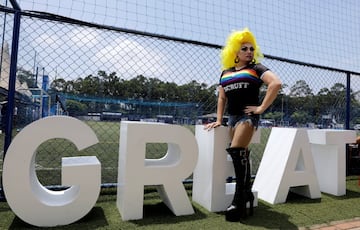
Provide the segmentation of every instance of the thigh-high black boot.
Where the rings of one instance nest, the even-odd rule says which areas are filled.
[[[247,152],[245,148],[228,148],[227,151],[230,155],[232,159],[234,167],[236,182],[235,192],[233,200],[231,204],[227,209],[225,215],[227,221],[240,221],[240,219],[246,217],[246,196],[247,194],[245,190],[245,180],[246,182],[245,176],[247,169],[246,170],[247,162],[248,158],[246,156]]]
[[[254,196],[252,192],[251,174],[250,159],[249,161],[250,153],[250,152],[247,148],[247,153],[245,157],[247,158],[246,161],[245,180],[245,190],[246,196],[245,194],[246,199],[245,203],[249,202],[249,215],[252,216],[253,214],[253,208]]]

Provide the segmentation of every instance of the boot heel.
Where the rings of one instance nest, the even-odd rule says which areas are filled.
[[[247,203],[245,199],[243,203],[241,206],[241,212],[240,219],[246,219],[247,217],[246,203]]]
[[[253,216],[253,212],[254,214],[253,209],[253,202],[255,201],[251,200],[250,202],[249,215],[249,216]]]
[[[249,216],[253,216],[254,211],[253,210],[254,196],[252,192],[250,191],[248,194],[249,198],[248,196],[249,206]]]

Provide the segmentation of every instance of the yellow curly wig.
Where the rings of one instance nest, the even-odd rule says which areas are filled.
[[[242,44],[245,43],[251,43],[255,49],[254,52],[254,59],[253,61],[258,64],[263,57],[263,55],[260,50],[260,47],[257,45],[255,37],[252,33],[248,28],[245,28],[241,31],[235,31],[230,34],[227,39],[226,44],[223,48],[221,52],[221,60],[223,69],[227,69],[235,66],[235,62],[236,54],[239,50]]]

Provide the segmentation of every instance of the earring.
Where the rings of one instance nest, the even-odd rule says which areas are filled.
[[[237,55],[234,61],[235,63],[239,63],[239,59]]]

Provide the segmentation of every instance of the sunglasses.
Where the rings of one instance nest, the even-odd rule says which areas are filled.
[[[255,49],[252,47],[243,47],[242,46],[241,51],[247,52],[245,51],[248,51],[248,48],[252,53]]]

